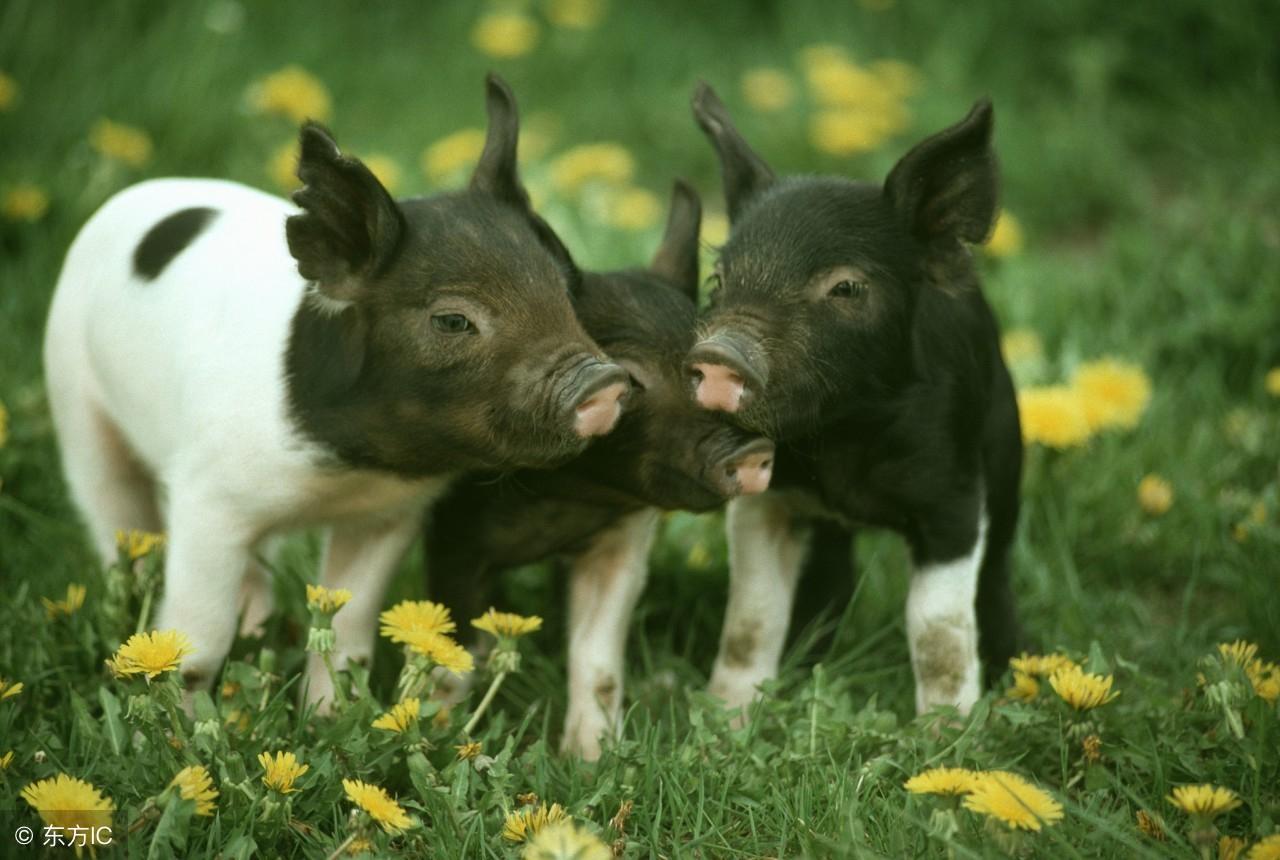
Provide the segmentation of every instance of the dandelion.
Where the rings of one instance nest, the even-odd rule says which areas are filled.
[[[1166,797],[1167,801],[1192,816],[1210,819],[1240,806],[1242,802],[1233,790],[1208,784],[1178,786],[1174,788],[1172,794]]]
[[[8,699],[18,695],[24,690],[24,684],[20,682],[7,681],[2,677],[0,677],[0,700]]]
[[[1077,665],[1055,671],[1049,678],[1050,684],[1056,693],[1075,710],[1080,711],[1090,710],[1112,701],[1119,695],[1118,691],[1112,693],[1113,676],[1086,673]]]
[[[308,71],[297,65],[290,65],[268,75],[250,86],[247,95],[250,106],[258,113],[285,116],[297,125],[308,119],[326,121],[330,119],[332,111],[330,94],[324,84]]]
[[[1064,386],[1027,387],[1016,394],[1024,441],[1031,443],[1037,443],[1060,450],[1081,446],[1088,440],[1091,430],[1081,398],[1075,389]]]
[[[1218,841],[1217,860],[1238,860],[1247,844],[1245,840],[1237,837],[1223,835]]]
[[[14,752],[10,750],[1,755],[0,756],[0,771],[7,770],[12,762],[14,757]]]
[[[482,752],[482,744],[478,742],[470,742],[465,744],[455,746],[456,754],[457,759],[461,761],[474,759]]]
[[[614,856],[613,851],[596,836],[584,828],[580,828],[571,821],[567,820],[544,827],[531,838],[521,854],[523,860],[611,860]]]
[[[1146,810],[1138,810],[1135,816],[1136,826],[1143,834],[1157,841],[1166,841],[1166,835],[1160,820]]]
[[[43,189],[33,183],[22,183],[11,188],[0,203],[0,211],[5,219],[16,222],[21,221],[32,223],[39,221],[48,210],[49,198]]]
[[[1254,688],[1255,694],[1267,701],[1274,703],[1280,696],[1280,665],[1255,659],[1246,668],[1246,674]]]
[[[1023,232],[1019,221],[1009,212],[1000,210],[994,227],[983,247],[984,252],[989,256],[997,259],[1010,257],[1020,252],[1023,246]]]
[[[277,147],[267,162],[265,171],[275,186],[282,191],[293,191],[303,184],[297,175],[297,168],[299,160],[299,148],[297,140],[291,140]]]
[[[542,625],[542,619],[538,616],[531,616],[527,617],[512,613],[500,612],[491,607],[485,614],[471,622],[472,626],[500,638],[513,638],[522,636],[539,630]]]
[[[219,792],[214,788],[211,776],[203,765],[193,765],[182,769],[174,776],[169,785],[171,789],[176,788],[183,799],[194,800],[196,807],[194,814],[205,817],[212,816],[216,806],[216,802]]]
[[[474,165],[478,160],[485,142],[485,131],[475,128],[465,128],[448,135],[434,142],[423,152],[421,163],[423,171],[430,180],[438,182]]]
[[[1171,508],[1174,498],[1174,493],[1171,484],[1160,475],[1152,473],[1143,477],[1139,483],[1137,490],[1138,501],[1142,510],[1150,516],[1161,516]]]
[[[1006,696],[1024,701],[1031,701],[1038,696],[1040,687],[1034,676],[1025,672],[1015,671],[1013,675],[1014,679],[1014,686],[1006,690]]]
[[[1266,837],[1257,843],[1251,848],[1246,856],[1246,860],[1280,860],[1280,832]]]
[[[1076,665],[1074,661],[1065,655],[1057,652],[1045,655],[1031,655],[1025,652],[1018,657],[1010,658],[1010,666],[1016,672],[1022,672],[1034,676],[1048,677],[1059,670]]]
[[[471,42],[476,49],[491,57],[504,59],[521,57],[532,51],[538,41],[539,31],[537,23],[527,15],[514,11],[487,13],[478,20],[471,33]]]
[[[20,94],[20,88],[16,81],[10,76],[4,72],[0,72],[0,111],[6,111],[11,109],[18,101]]]
[[[972,790],[975,783],[976,775],[973,771],[963,768],[939,767],[924,771],[907,780],[903,787],[909,792],[919,794],[954,795],[966,794]]]
[[[115,806],[112,800],[91,784],[63,773],[54,777],[25,785],[21,793],[22,798],[36,810],[45,824],[66,829],[77,827],[90,828],[109,827]]]
[[[313,611],[328,615],[334,614],[350,601],[353,593],[346,589],[329,589],[322,586],[307,584],[306,591],[307,605]]]
[[[718,247],[724,244],[728,237],[730,230],[730,224],[726,215],[721,212],[708,212],[703,217],[701,226],[700,237],[703,244]]]
[[[309,770],[309,765],[299,763],[293,752],[276,752],[274,759],[269,752],[263,752],[257,757],[265,772],[261,780],[267,788],[285,795],[298,791],[295,782]]]
[[[1090,734],[1082,739],[1081,743],[1083,756],[1086,761],[1090,763],[1095,763],[1101,759],[1102,740],[1097,734]]]
[[[105,662],[115,677],[129,677],[140,674],[145,676],[148,683],[157,675],[177,669],[183,658],[193,652],[193,646],[185,634],[174,630],[167,630],[135,634],[117,650],[113,658]]]
[[[741,84],[744,97],[747,103],[754,109],[761,112],[774,112],[786,109],[794,100],[794,88],[790,77],[780,69],[769,67],[760,67],[749,70],[743,74]]]
[[[1265,375],[1264,380],[1264,388],[1267,393],[1273,397],[1280,397],[1280,367],[1271,368]]]
[[[474,670],[474,655],[447,635],[423,632],[412,636],[406,644],[410,650],[428,658],[441,667],[458,677]]]
[[[61,616],[70,616],[83,606],[87,592],[86,586],[79,584],[72,584],[67,587],[65,599],[57,600],[52,600],[42,597],[42,603],[46,610],[47,617],[51,620]]]
[[[635,162],[629,151],[620,144],[611,141],[577,146],[566,151],[550,163],[550,182],[560,192],[567,195],[575,195],[587,184],[595,182],[618,185],[624,185],[630,181],[635,171]]]
[[[908,63],[893,59],[881,59],[870,64],[869,69],[879,82],[887,94],[899,98],[903,98],[914,94],[923,83],[923,76],[920,71]]]
[[[1040,360],[1043,355],[1043,348],[1041,340],[1037,333],[1029,329],[1022,328],[1008,330],[1001,338],[1001,351],[1006,362],[1010,364],[1016,364]]]
[[[882,144],[886,136],[882,129],[875,124],[867,121],[867,117],[859,113],[841,109],[828,109],[815,113],[810,122],[809,133],[810,141],[816,149],[834,156],[846,156],[874,150]]]
[[[397,833],[413,826],[414,822],[403,808],[381,787],[360,781],[343,779],[342,784],[347,797],[358,807],[379,823],[387,833]]]
[[[373,721],[372,727],[394,733],[404,733],[417,724],[420,711],[420,700],[416,698],[408,698],[393,706],[390,710]]]
[[[154,552],[163,546],[165,542],[165,538],[163,534],[154,533],[142,530],[131,529],[127,531],[117,531],[115,536],[118,548],[127,555],[130,561],[136,561]]]
[[[567,29],[585,30],[595,28],[603,18],[606,10],[605,0],[551,0],[546,9],[547,17],[553,25]]]
[[[364,838],[355,838],[349,842],[346,849],[346,853],[350,856],[358,856],[366,853],[370,854],[374,852],[375,846],[373,842]]]
[[[1258,651],[1258,645],[1244,640],[1237,640],[1230,643],[1218,643],[1217,649],[1224,664],[1238,666],[1245,669],[1254,662]]]
[[[364,158],[363,163],[390,194],[395,194],[400,185],[402,173],[398,164],[389,156],[374,154]]]
[[[611,225],[627,231],[643,231],[655,225],[662,214],[662,204],[658,197],[648,190],[637,188],[627,188],[610,197],[605,212],[605,220]]]
[[[1076,371],[1072,379],[1072,387],[1078,392],[1090,431],[1111,426],[1129,430],[1136,426],[1151,397],[1151,384],[1143,370],[1138,366],[1109,358],[1083,364]]]
[[[807,83],[815,99],[822,104],[830,106],[847,106],[882,101],[887,97],[882,82],[876,75],[853,62],[839,46],[824,45],[810,47],[802,51],[801,58]]]
[[[146,132],[140,129],[103,118],[98,120],[91,129],[89,136],[90,145],[97,151],[108,158],[136,168],[142,167],[150,160],[152,153],[152,143]]]
[[[1017,774],[1005,771],[989,771],[977,773],[971,792],[963,801],[965,808],[990,817],[1003,823],[1011,829],[1039,831],[1044,824],[1054,824],[1063,817],[1063,808],[1052,796]]]
[[[566,820],[568,816],[563,807],[555,802],[550,807],[540,803],[536,808],[528,807],[506,814],[503,830],[503,838],[514,843],[520,843],[530,838],[546,827]]]
[[[446,606],[430,601],[412,601],[406,600],[381,613],[379,619],[382,625],[380,633],[395,643],[406,644],[415,637],[452,633],[456,627]]]

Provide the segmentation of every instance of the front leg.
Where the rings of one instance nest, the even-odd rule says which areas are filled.
[[[379,611],[388,585],[399,563],[421,527],[423,506],[417,503],[385,514],[336,525],[329,530],[322,568],[322,583],[330,589],[345,588],[352,592],[352,598],[333,618],[336,643],[333,657],[335,668],[341,669],[353,661],[369,662],[375,646]],[[331,703],[335,700],[332,682],[321,658],[313,653],[308,660],[306,702],[314,704]]]
[[[573,560],[571,567],[569,621],[569,693],[562,750],[592,761],[600,756],[602,736],[620,732],[625,650],[629,621],[646,579],[648,558],[657,530],[658,512],[650,508],[625,516],[593,538],[587,550]]]
[[[811,528],[796,521],[783,498],[774,491],[758,495],[739,497],[728,504],[726,523],[729,547],[730,587],[720,646],[708,690],[732,708],[743,707],[756,697],[759,682],[776,677],[790,619],[799,575],[808,548]]]

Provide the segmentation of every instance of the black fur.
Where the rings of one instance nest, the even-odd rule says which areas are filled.
[[[218,214],[217,210],[207,207],[192,207],[175,212],[155,224],[144,236],[136,248],[133,257],[134,270],[139,278],[149,281],[155,280],[174,258],[190,245]]]

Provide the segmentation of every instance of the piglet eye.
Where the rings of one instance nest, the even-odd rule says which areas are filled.
[[[828,297],[843,298],[860,298],[868,292],[869,286],[865,281],[846,279],[835,284],[828,292]]]
[[[459,334],[475,330],[474,326],[465,315],[454,313],[432,315],[431,319],[433,326],[437,331],[448,334]]]

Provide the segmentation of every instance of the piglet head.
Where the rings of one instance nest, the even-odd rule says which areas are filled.
[[[310,283],[291,341],[292,408],[303,422],[348,461],[408,473],[550,465],[580,452],[591,438],[608,433],[617,422],[628,387],[626,372],[610,361],[579,325],[570,300],[582,276],[550,226],[532,211],[516,167],[518,120],[514,98],[505,83],[491,75],[487,81],[488,135],[479,163],[467,190],[431,197],[395,201],[360,160],[342,154],[327,131],[311,123],[303,128],[299,175],[305,186],[293,196],[301,212],[287,220],[287,239],[299,271]]]

